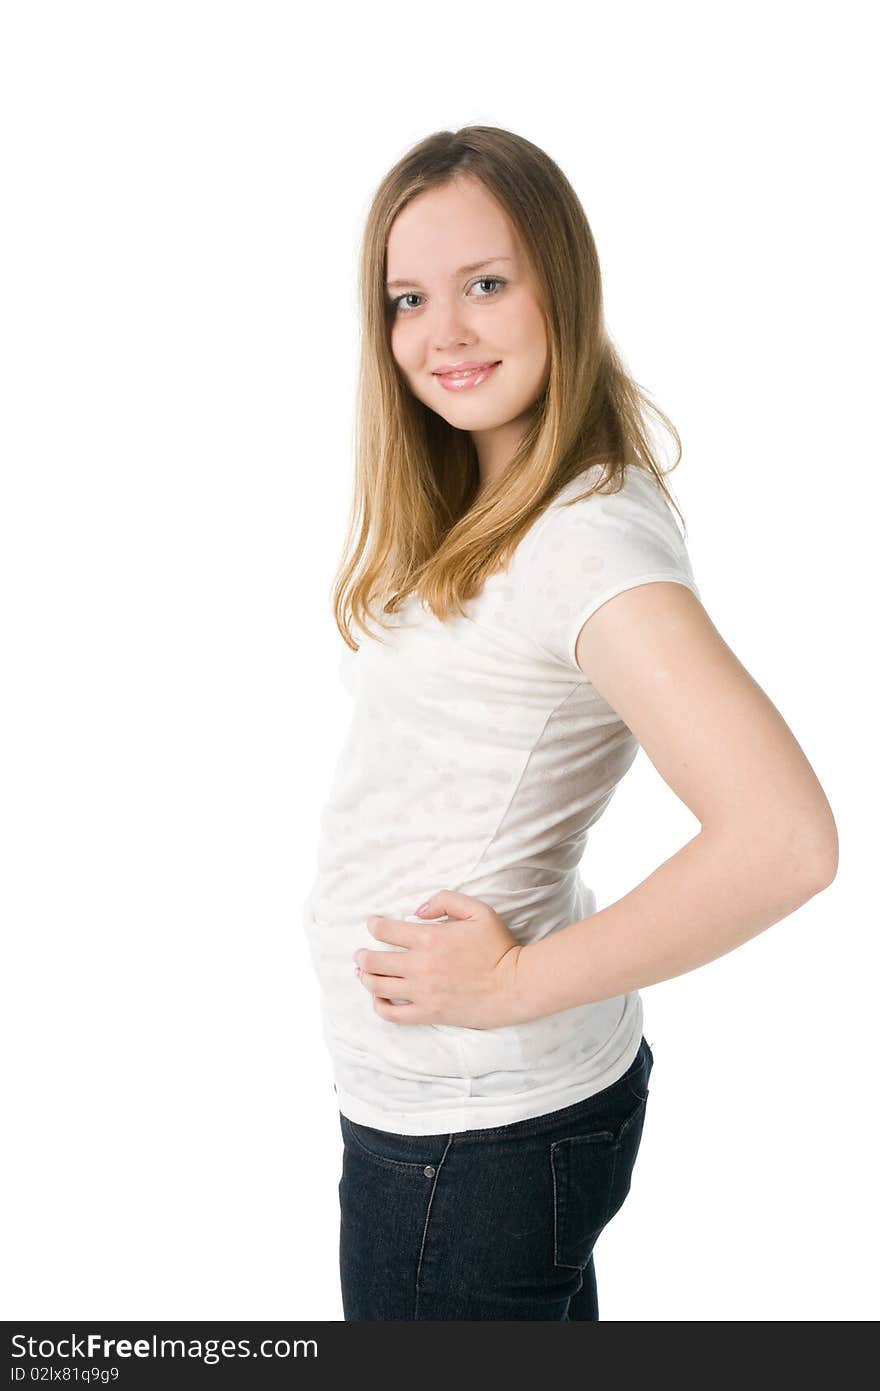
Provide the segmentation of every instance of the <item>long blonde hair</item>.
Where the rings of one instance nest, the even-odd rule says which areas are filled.
[[[648,410],[669,430],[677,449],[667,474],[681,462],[681,441],[673,424],[626,370],[605,328],[600,268],[593,236],[582,205],[565,175],[546,153],[523,137],[497,127],[471,126],[432,134],[412,147],[381,180],[366,218],[359,269],[361,343],[355,429],[355,480],[343,557],[332,583],[333,618],[349,648],[359,649],[350,629],[352,617],[365,631],[376,601],[390,614],[416,589],[440,621],[478,594],[488,574],[506,566],[518,542],[563,487],[593,465],[602,465],[597,482],[571,501],[621,488],[627,466],[649,470],[683,521],[648,438],[643,411]],[[397,215],[415,196],[463,177],[478,179],[507,211],[536,277],[545,317],[550,363],[548,387],[533,406],[530,424],[503,475],[474,500],[480,482],[477,454],[469,433],[455,428],[413,396],[392,355],[385,280],[388,234]]]

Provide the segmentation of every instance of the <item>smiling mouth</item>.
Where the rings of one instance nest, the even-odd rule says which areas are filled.
[[[489,362],[479,367],[465,370],[437,372],[433,374],[446,389],[459,390],[477,386],[489,378],[500,364],[500,361]]]

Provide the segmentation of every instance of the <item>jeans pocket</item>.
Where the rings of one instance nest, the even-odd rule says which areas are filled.
[[[352,1148],[353,1152],[383,1167],[400,1172],[421,1173],[438,1165],[447,1145],[449,1135],[412,1136],[385,1131],[354,1122],[340,1112],[339,1117],[344,1146]]]
[[[556,1265],[583,1269],[602,1230],[620,1209],[630,1190],[632,1175],[641,1140],[647,1101],[633,1090],[628,1112],[616,1130],[599,1130],[570,1136],[551,1143],[550,1152],[554,1199],[554,1257]]]

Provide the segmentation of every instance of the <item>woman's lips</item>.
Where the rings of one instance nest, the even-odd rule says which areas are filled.
[[[459,372],[434,373],[438,381],[446,390],[457,391],[467,390],[479,385],[490,377],[500,363],[499,361],[480,368]]]

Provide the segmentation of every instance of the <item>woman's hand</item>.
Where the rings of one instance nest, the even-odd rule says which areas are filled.
[[[447,915],[448,921],[435,923],[376,916],[368,918],[366,927],[377,940],[406,950],[393,952],[360,948],[352,955],[363,986],[374,996],[373,1008],[382,1018],[396,1023],[458,1025],[473,1028],[491,1028],[522,1022],[531,1017],[525,1010],[517,988],[517,963],[524,944],[518,943],[498,914],[484,902],[456,891],[442,890],[415,911],[423,917]],[[391,998],[405,1003],[391,1004]]]

